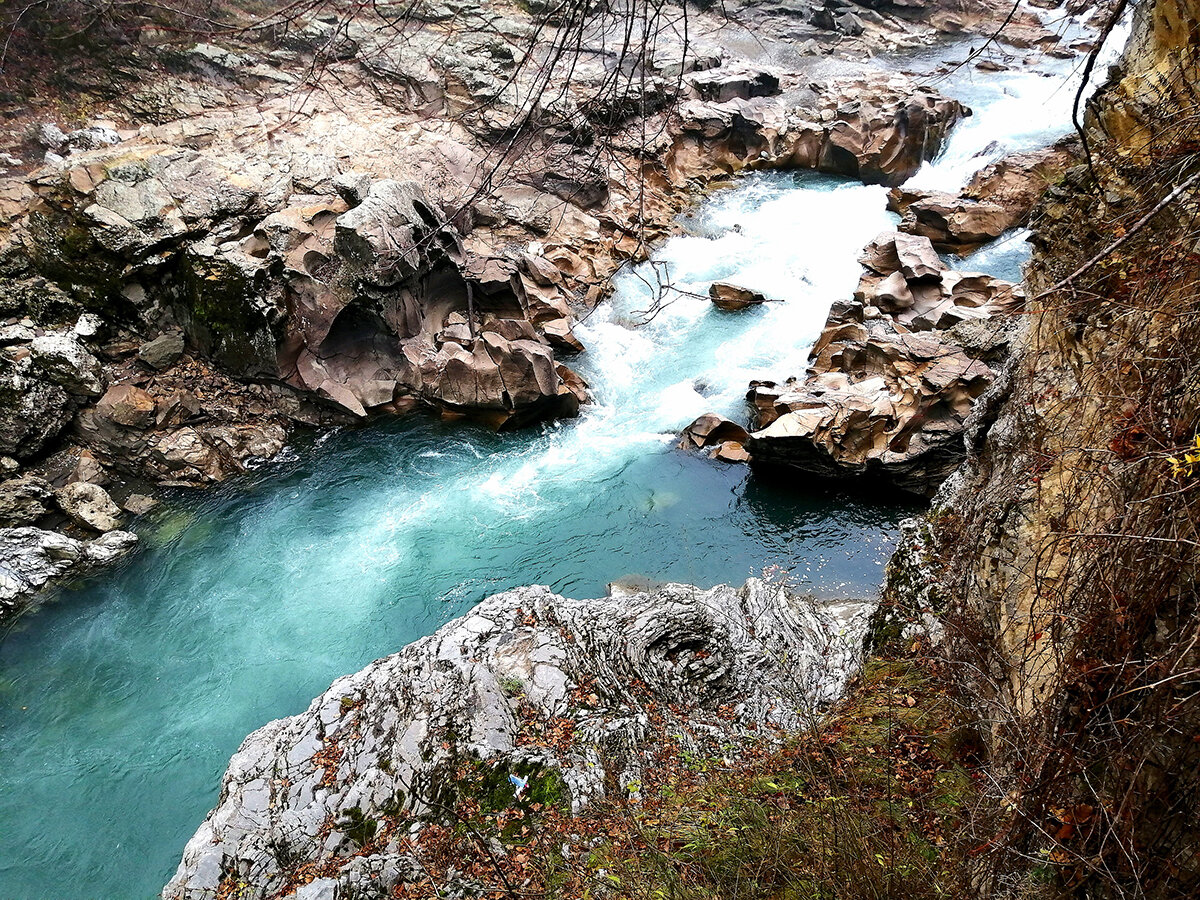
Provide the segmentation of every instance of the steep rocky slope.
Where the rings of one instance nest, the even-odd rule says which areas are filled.
[[[865,604],[820,604],[754,579],[739,589],[720,587],[707,591],[679,585],[591,600],[566,600],[538,586],[491,597],[429,637],[336,682],[301,715],[271,723],[247,738],[231,762],[217,807],[189,843],[177,872],[163,894],[168,898],[285,896],[299,885],[301,896],[384,896],[398,884],[421,881],[422,828],[442,820],[460,793],[505,798],[502,802],[565,803],[577,812],[606,791],[636,795],[645,768],[657,766],[658,754],[735,755],[751,743],[776,741],[822,704],[837,696],[855,657]]]
[[[908,620],[939,613],[948,654],[990,740],[991,798],[973,823],[982,848],[979,879],[990,895],[1013,896],[1040,880],[1077,896],[1193,897],[1200,882],[1196,805],[1200,797],[1195,696],[1197,663],[1196,448],[1200,423],[1196,289],[1200,271],[1195,254],[1198,171],[1195,93],[1200,6],[1186,0],[1157,0],[1137,5],[1134,35],[1118,71],[1088,107],[1085,120],[1091,166],[1080,166],[1049,191],[1033,218],[1036,252],[1028,279],[1033,308],[1016,356],[968,422],[968,461],[940,494],[926,526],[914,529],[895,561],[889,601],[906,610]]]

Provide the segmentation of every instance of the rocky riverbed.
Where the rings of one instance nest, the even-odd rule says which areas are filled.
[[[606,293],[610,276],[673,227],[672,219],[710,179],[749,169],[810,168],[879,183],[900,184],[937,152],[964,108],[908,77],[867,72],[813,78],[827,60],[928,41],[940,30],[985,29],[993,14],[983,5],[969,15],[937,12],[926,21],[906,6],[831,12],[747,10],[787,50],[777,65],[740,54],[743,30],[700,14],[685,45],[677,29],[664,28],[643,80],[610,88],[601,49],[613,20],[600,16],[558,106],[519,99],[543,78],[529,64],[535,17],[516,9],[461,10],[446,42],[447,12],[432,8],[415,12],[401,41],[371,18],[339,25],[312,21],[276,52],[208,45],[133,54],[126,64],[146,76],[136,91],[109,99],[111,118],[71,131],[36,120],[12,147],[26,158],[43,152],[46,165],[0,180],[0,269],[8,319],[0,338],[0,460],[9,476],[31,477],[54,491],[82,480],[111,495],[123,510],[87,523],[61,506],[9,503],[8,525],[27,529],[8,536],[6,610],[20,609],[41,577],[24,578],[21,559],[48,556],[57,533],[85,541],[145,510],[148,487],[212,485],[276,455],[294,432],[425,409],[509,428],[576,413],[589,391],[565,360],[583,349],[572,324]],[[318,84],[309,80],[314,59],[330,68]],[[510,123],[532,115],[517,141]],[[1043,27],[1035,43],[1049,47],[1055,36]],[[0,482],[0,498],[27,489]]]
[[[0,273],[9,314],[0,337],[0,612],[18,612],[46,585],[126,556],[137,540],[126,528],[151,509],[159,489],[208,487],[277,459],[296,436],[423,411],[507,430],[577,415],[593,399],[577,354],[588,352],[590,313],[708,187],[738,172],[811,170],[893,188],[889,203],[901,220],[864,249],[858,289],[836,300],[804,373],[749,385],[752,417],[742,425],[702,416],[686,439],[726,460],[832,478],[877,477],[912,494],[930,494],[962,458],[967,418],[1009,353],[1024,296],[1019,285],[962,267],[956,259],[1024,224],[1039,191],[1075,161],[1072,146],[1005,157],[957,193],[902,186],[940,151],[970,109],[922,79],[866,58],[996,24],[996,10],[933,4],[827,4],[818,8],[747,5],[740,26],[700,15],[688,44],[664,38],[644,74],[610,90],[602,31],[555,102],[525,103],[532,35],[548,23],[515,8],[422,8],[402,42],[384,37],[378,21],[310,22],[281,49],[206,44],[137,56],[129,66],[154,78],[112,103],[105,119],[76,130],[37,126],[14,151],[44,164],[19,166],[0,186]],[[498,596],[436,634],[337,683],[304,714],[257,731],[234,759],[217,809],[190,844],[167,896],[276,895],[298,886],[311,898],[397,885],[420,865],[400,831],[437,817],[429,799],[470,772],[513,773],[582,807],[598,791],[629,787],[669,734],[689,745],[739,747],[783,733],[836,693],[852,667],[861,627],[779,587],[751,581],[744,589],[671,587],[578,602],[533,587]],[[1025,10],[1008,36],[1009,54],[1075,51]],[[761,315],[776,297],[734,285],[713,293],[723,316]],[[582,740],[551,745],[529,735],[567,726]],[[747,33],[769,38],[771,53],[747,52]]]

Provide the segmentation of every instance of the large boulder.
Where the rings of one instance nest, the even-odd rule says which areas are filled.
[[[761,384],[752,389],[751,404],[770,409],[773,416],[768,425],[750,435],[746,446],[756,466],[785,466],[828,478],[876,476],[905,491],[930,496],[964,456],[963,435],[965,421],[975,402],[995,377],[991,368],[933,335],[910,334],[891,339],[869,337],[863,341],[840,343],[827,348],[817,370],[803,380],[780,385]]]
[[[1049,184],[1059,179],[1077,159],[1070,142],[1060,142],[1056,147],[1012,155],[978,171],[959,195],[942,192],[894,188],[889,195],[889,207],[902,215],[900,231],[929,238],[938,249],[964,253],[998,237],[1007,230],[1027,224],[1033,208]]]
[[[99,396],[103,392],[102,371],[99,361],[81,342],[73,332],[47,334],[35,338],[28,344],[34,368],[41,371],[49,381],[59,385],[69,393],[85,397]]]
[[[288,432],[278,408],[286,404],[299,408],[299,403],[281,386],[260,386],[237,394],[239,404],[203,401],[190,391],[174,391],[159,398],[131,383],[113,384],[95,406],[78,414],[73,436],[94,453],[98,461],[111,468],[171,485],[196,485],[216,483],[275,456],[284,446]],[[192,385],[210,395],[229,390],[222,379],[191,380]]]
[[[666,160],[672,181],[682,185],[688,178],[752,168],[809,168],[860,179],[867,183],[898,185],[913,175],[924,161],[936,155],[954,123],[968,111],[958,103],[899,76],[866,76],[825,80],[777,97],[734,98],[723,102],[692,100],[679,105],[677,133]]]
[[[744,443],[748,436],[746,429],[723,416],[713,413],[707,413],[699,417],[681,432],[681,447],[689,447],[695,449],[717,446],[727,442]]]
[[[164,890],[166,900],[216,898],[232,883],[245,900],[275,896],[300,872],[320,870],[327,895],[347,893],[359,865],[370,864],[385,885],[419,876],[409,854],[427,823],[443,821],[445,806],[463,795],[524,777],[533,802],[560,802],[577,812],[613,787],[629,791],[648,774],[648,747],[674,740],[682,752],[737,754],[747,741],[757,746],[807,722],[807,715],[838,694],[852,666],[865,626],[854,603],[849,619],[779,586],[752,580],[741,589],[722,586],[705,591],[676,584],[594,600],[563,599],[543,587],[521,588],[486,599],[464,617],[355,674],[340,678],[302,714],[273,722],[246,738],[229,765],[216,807],[187,844],[178,869]],[[530,743],[523,735],[551,725],[568,739]],[[369,855],[358,852],[368,831],[373,839]],[[503,803],[522,803],[510,791]]]
[[[883,317],[907,331],[947,330],[965,321],[986,319],[998,313],[1013,313],[1023,304],[1024,292],[1019,286],[981,273],[965,273],[949,270],[937,255],[929,238],[901,233],[885,233],[873,239],[860,258],[868,270],[862,275],[855,297],[854,317],[861,321]],[[829,328],[843,324],[850,309],[832,312]],[[824,336],[817,346],[817,352],[828,341]]]
[[[128,554],[138,542],[135,534],[121,531],[111,531],[92,541],[79,541],[54,532],[32,527],[0,528],[0,618],[13,613],[29,602],[32,595],[55,579],[85,573],[115,562]]]
[[[88,482],[78,481],[70,483],[55,491],[55,498],[59,506],[68,517],[78,524],[100,532],[119,530],[121,524],[122,512],[102,486]]]
[[[24,460],[36,458],[45,450],[71,420],[78,401],[59,384],[50,380],[45,373],[34,368],[29,354],[15,360],[5,355],[0,355],[0,453]]]
[[[1014,218],[1014,224],[1023,225],[1027,223],[1032,210],[1050,184],[1061,180],[1066,171],[1079,162],[1079,154],[1073,136],[1050,147],[1009,156],[978,170],[962,192],[962,196],[979,201],[987,201],[1004,207]]]
[[[579,393],[581,382],[562,375],[570,371],[557,363],[547,343],[514,334],[511,340],[497,331],[488,330],[474,340],[461,343],[447,342],[430,361],[437,371],[428,379],[433,400],[450,408],[479,415],[496,426],[516,426],[547,415],[575,415],[580,402],[586,400],[586,390],[581,398]]]
[[[833,304],[826,326],[812,348],[808,373],[785,383],[753,382],[747,397],[756,414],[756,429],[744,444],[754,466],[788,466],[827,478],[875,477],[909,493],[930,496],[965,455],[964,430],[975,401],[991,383],[1008,350],[1011,315],[1024,304],[1021,287],[983,274],[952,271],[942,263],[928,237],[886,232],[873,239],[859,258],[866,267],[853,300]]]
[[[152,369],[161,370],[169,367],[179,360],[184,351],[185,345],[183,334],[179,332],[168,332],[141,345],[138,351],[138,358]]]
[[[382,180],[373,182],[361,204],[344,213],[337,219],[334,246],[338,254],[347,261],[366,279],[379,287],[390,287],[428,268],[443,254],[455,262],[461,262],[463,250],[460,239],[454,229],[446,224],[421,186],[413,182]]]
[[[966,252],[995,239],[1021,221],[1021,210],[1007,208],[997,203],[975,200],[942,192],[907,192],[892,204],[903,211],[900,230],[928,238],[937,249]]]

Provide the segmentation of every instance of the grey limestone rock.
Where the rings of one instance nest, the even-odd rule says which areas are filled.
[[[29,597],[55,579],[74,574],[80,574],[115,562],[131,551],[137,542],[136,534],[120,531],[112,531],[92,541],[79,541],[53,531],[32,527],[0,528],[0,616],[12,612],[28,602]]]
[[[217,897],[222,877],[237,877],[247,898],[268,897],[284,885],[289,870],[307,861],[330,867],[322,873],[340,886],[361,877],[363,865],[391,884],[405,877],[409,865],[398,851],[351,861],[346,837],[330,826],[352,808],[373,822],[399,813],[420,823],[437,817],[427,799],[464,788],[456,772],[464,759],[502,774],[521,764],[559,775],[577,812],[604,791],[606,783],[628,784],[639,777],[649,746],[672,738],[697,751],[764,740],[800,726],[806,712],[837,696],[855,662],[864,624],[865,603],[826,608],[772,584],[751,580],[742,588],[722,586],[706,590],[675,584],[603,599],[569,600],[543,587],[525,587],[494,596],[427,637],[336,682],[302,714],[270,723],[248,737],[230,762],[216,807],[189,843],[164,895],[171,900]],[[573,738],[568,746],[529,747],[517,741],[524,723],[563,717],[573,722]],[[647,715],[652,702],[660,716]]]
[[[157,370],[165,369],[177,362],[184,352],[184,338],[181,332],[168,332],[140,346],[137,357],[144,363]]]

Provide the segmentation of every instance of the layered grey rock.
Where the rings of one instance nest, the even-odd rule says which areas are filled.
[[[134,534],[122,531],[111,531],[92,541],[79,541],[54,532],[32,527],[0,528],[0,614],[7,614],[24,606],[29,597],[53,579],[80,574],[111,564],[129,553],[138,541]]]
[[[468,614],[399,652],[338,680],[301,715],[272,722],[248,737],[230,762],[217,806],[186,847],[181,864],[163,893],[170,900],[214,898],[229,884],[238,884],[243,898],[271,897],[300,865],[318,863],[327,880],[320,888],[337,897],[362,865],[377,866],[383,879],[403,879],[411,868],[398,842],[438,816],[437,799],[472,789],[460,776],[464,760],[502,779],[517,768],[562,778],[573,809],[580,810],[613,782],[624,787],[637,781],[648,746],[666,739],[681,740],[683,749],[739,745],[801,727],[806,713],[837,696],[857,657],[866,606],[854,603],[824,608],[779,586],[752,580],[740,589],[723,586],[706,591],[677,584],[593,601],[562,598],[543,587],[524,587],[486,599]],[[524,728],[550,719],[571,723],[570,745],[539,746],[519,741]],[[379,850],[363,857],[338,824],[347,814],[376,824]],[[400,821],[417,823],[398,833]]]

